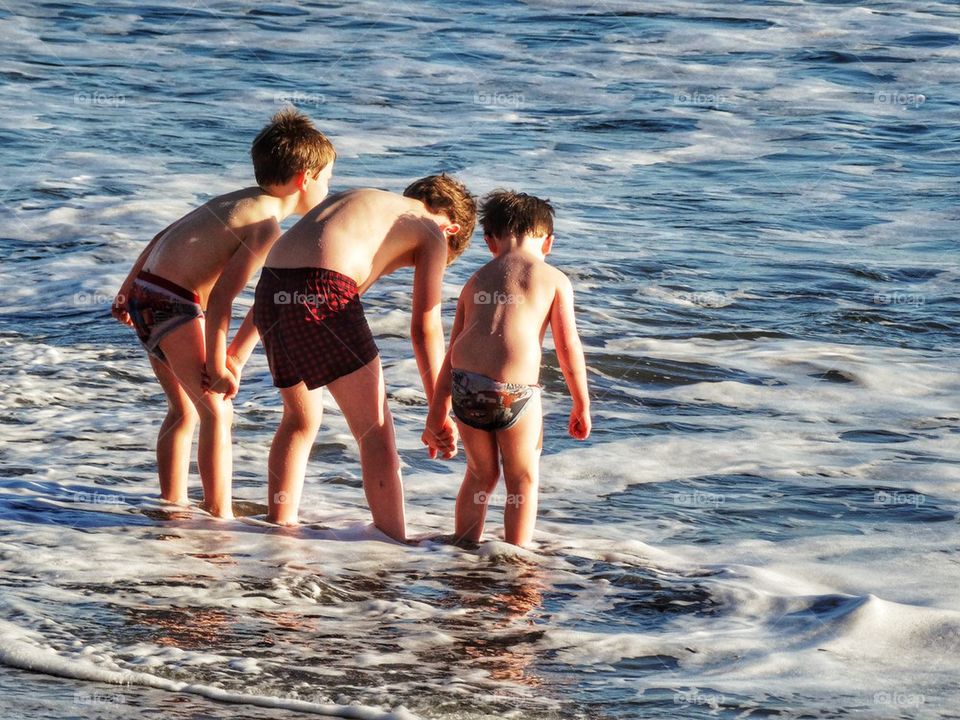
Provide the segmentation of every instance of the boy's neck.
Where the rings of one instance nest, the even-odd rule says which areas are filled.
[[[532,255],[541,259],[545,257],[542,251],[545,236],[537,237],[532,235],[528,235],[518,238],[513,235],[503,237],[498,237],[494,239],[494,247],[493,252],[497,257],[514,252],[521,252]]]
[[[298,193],[286,194],[282,194],[275,188],[259,186],[260,192],[274,203],[276,208],[275,216],[278,222],[281,222],[294,213],[299,203],[300,197]]]

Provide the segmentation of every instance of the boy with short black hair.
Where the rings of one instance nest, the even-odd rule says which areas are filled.
[[[325,198],[336,154],[329,140],[303,115],[292,109],[279,112],[255,139],[250,150],[258,185],[216,197],[168,226],[146,246],[123,283],[111,309],[115,318],[134,328],[147,351],[154,371],[167,397],[168,411],[157,438],[157,461],[162,499],[179,505],[188,503],[187,486],[193,432],[199,420],[198,463],[204,495],[203,508],[218,518],[231,518],[232,450],[231,445],[232,397],[237,392],[238,372],[227,365],[226,342],[233,300],[263,263],[267,253],[280,234],[280,222],[293,213],[304,214]],[[204,392],[205,374],[212,392]]]
[[[449,346],[431,406],[422,440],[434,454],[452,457],[456,451],[455,439],[447,429],[451,407],[456,417],[467,458],[467,469],[456,503],[455,538],[476,543],[481,539],[488,502],[503,469],[507,495],[504,517],[505,541],[522,546],[531,541],[536,518],[540,453],[542,445],[542,413],[539,380],[542,342],[548,323],[552,329],[558,360],[573,401],[568,428],[570,436],[583,441],[591,431],[590,405],[583,351],[575,323],[572,285],[566,275],[544,261],[553,246],[553,209],[549,202],[527,194],[498,190],[485,197],[480,212],[485,241],[495,257],[470,278],[461,292]]]

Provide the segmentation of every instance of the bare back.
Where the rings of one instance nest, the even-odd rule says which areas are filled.
[[[215,197],[174,223],[163,232],[144,264],[143,269],[198,293],[202,306],[206,308],[208,295],[227,264],[241,246],[250,239],[265,233],[279,234],[279,224],[276,219],[277,199],[265,194],[260,188],[253,187]]]
[[[463,323],[451,349],[451,367],[480,373],[500,382],[535,384],[539,381],[542,342],[560,284],[565,281],[565,275],[542,260],[519,249],[498,256],[480,269],[466,284],[461,295]]]
[[[266,267],[281,268],[316,267],[332,270],[354,279],[363,292],[379,278],[399,268],[415,265],[415,254],[427,237],[440,244],[446,244],[435,224],[423,220],[424,206],[420,201],[389,192],[373,189],[356,189],[333,195],[308,213],[276,242],[266,260]]]

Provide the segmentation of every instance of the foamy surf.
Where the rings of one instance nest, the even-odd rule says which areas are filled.
[[[147,673],[105,668],[82,658],[82,652],[73,657],[66,657],[33,642],[22,630],[7,622],[0,620],[0,663],[9,667],[75,680],[121,686],[127,688],[143,687],[196,696],[223,703],[287,710],[298,713],[356,720],[421,720],[418,716],[402,707],[389,711],[355,705],[324,704],[289,698],[231,692],[213,686],[171,680]]]

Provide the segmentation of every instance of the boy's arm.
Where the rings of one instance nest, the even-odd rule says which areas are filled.
[[[226,352],[226,360],[228,367],[231,371],[238,370],[244,367],[259,340],[259,333],[253,321],[253,307],[247,313],[241,325],[238,329]]]
[[[447,252],[446,241],[439,235],[424,241],[415,255],[411,328],[410,328],[412,345],[428,404],[433,400],[437,380],[444,355],[444,339],[441,316],[442,282],[446,266]]]
[[[205,322],[206,372],[209,378],[209,391],[223,393],[231,396],[236,393],[236,380],[227,367],[227,341],[234,299],[246,286],[253,274],[263,266],[269,249],[280,234],[279,224],[271,218],[259,228],[240,241],[239,247],[224,268],[209,296]]]
[[[126,325],[133,326],[127,310],[127,303],[133,283],[158,241],[175,223],[170,224],[156,235],[152,239],[141,252],[117,293],[111,308],[111,313],[114,318]]]
[[[458,301],[456,315],[451,334],[447,352],[441,367],[431,403],[425,428],[421,438],[422,442],[427,445],[430,456],[434,458],[440,453],[446,460],[456,455],[456,445],[457,435],[456,426],[450,418],[451,404],[451,358],[452,348],[464,324],[464,312],[462,300]]]
[[[590,414],[590,403],[584,354],[576,326],[572,285],[565,275],[558,284],[555,298],[551,312],[550,323],[559,363],[573,401],[568,430],[571,436],[577,439],[585,439],[589,436],[592,425]]]
[[[253,322],[253,309],[251,308],[247,313],[233,340],[226,349],[225,362],[226,371],[233,376],[231,381],[228,377],[227,388],[225,394],[228,399],[234,398],[238,392],[243,368],[256,345],[259,339],[259,333]],[[202,375],[202,386],[205,391],[210,391],[211,381],[205,366]]]

